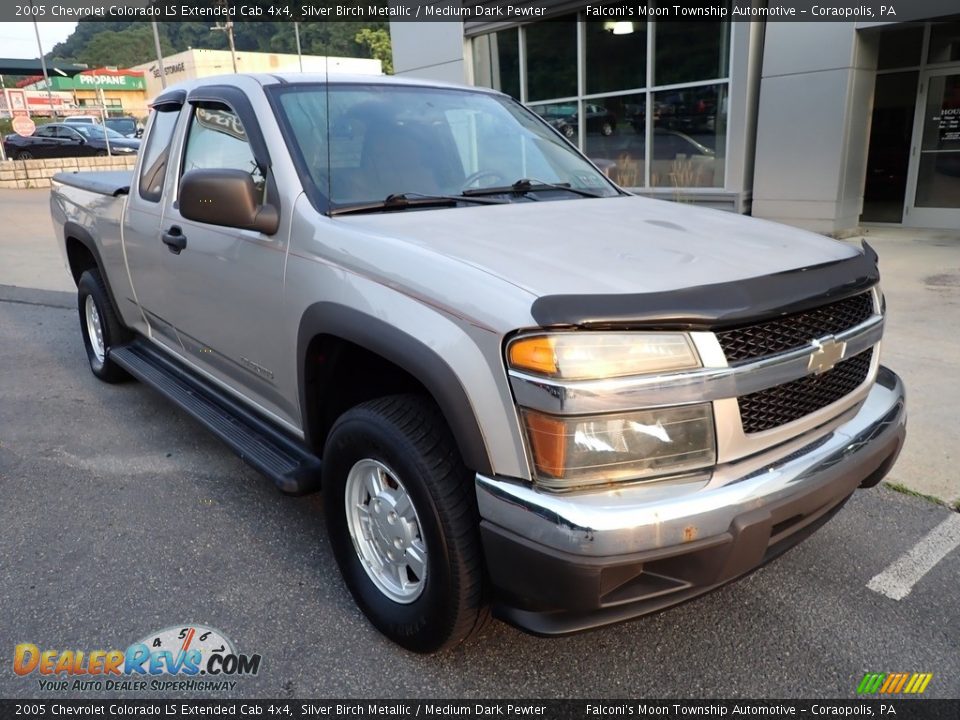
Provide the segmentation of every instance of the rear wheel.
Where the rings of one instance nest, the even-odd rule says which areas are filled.
[[[129,375],[109,358],[109,350],[129,340],[129,332],[118,319],[98,269],[90,269],[83,272],[78,283],[78,309],[84,345],[92,373],[103,381],[113,383],[128,379]]]
[[[377,629],[403,647],[416,652],[431,652],[454,646],[479,629],[486,616],[478,519],[471,475],[462,462],[453,439],[438,408],[426,398],[405,395],[382,398],[356,406],[337,419],[325,447],[323,474],[324,507],[331,544],[345,582],[358,604]]]
[[[33,159],[33,155],[29,151],[21,150],[16,155],[16,160],[29,160]]]
[[[99,150],[95,153],[97,157],[106,157],[108,154],[106,150]]]

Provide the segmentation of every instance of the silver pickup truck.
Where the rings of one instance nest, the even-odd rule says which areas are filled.
[[[492,614],[537,634],[554,635],[620,621],[676,604],[748,572],[807,536],[832,516],[858,487],[875,486],[895,462],[905,435],[904,389],[897,375],[879,364],[884,307],[875,254],[802,231],[733,214],[636,197],[617,187],[550,126],[512,99],[493,91],[387,78],[263,74],[210,78],[173,87],[155,99],[137,166],[132,174],[79,173],[56,176],[50,206],[67,265],[77,284],[80,325],[92,372],[107,383],[137,377],[188,412],[288,494],[323,489],[326,526],[342,576],[362,610],[382,633],[411,650],[429,652],[459,644]]]

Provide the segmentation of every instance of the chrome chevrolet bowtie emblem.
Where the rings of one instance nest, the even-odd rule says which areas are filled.
[[[828,336],[813,341],[815,350],[810,356],[807,369],[808,373],[821,374],[833,368],[839,361],[843,359],[846,349],[846,343],[841,341],[837,341],[834,336]]]

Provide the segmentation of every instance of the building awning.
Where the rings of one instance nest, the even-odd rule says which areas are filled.
[[[0,75],[42,75],[43,70],[39,59],[0,58]],[[89,66],[72,64],[47,62],[48,76],[63,76],[72,77],[83,71],[87,70]]]

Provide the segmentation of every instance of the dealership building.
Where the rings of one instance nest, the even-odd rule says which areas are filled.
[[[644,194],[747,213],[827,233],[843,234],[862,224],[892,223],[911,227],[960,228],[960,19],[955,2],[911,0],[908,17],[831,22],[698,20],[669,21],[633,14],[608,12],[601,20],[593,19],[597,3],[542,0],[547,14],[539,21],[390,22],[396,74],[493,87],[525,103],[578,146],[618,183]]]

